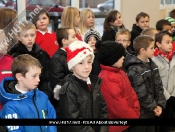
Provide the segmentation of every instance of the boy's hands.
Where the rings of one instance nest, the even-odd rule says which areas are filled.
[[[162,112],[162,108],[159,106],[158,106],[152,111],[154,111],[156,116],[160,116]]]

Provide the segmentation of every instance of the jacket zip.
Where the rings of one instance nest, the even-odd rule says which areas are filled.
[[[90,93],[92,101],[91,100],[92,105],[91,109],[92,117],[93,119],[93,103],[94,105],[93,100],[93,91],[91,85],[90,86],[91,92],[88,87],[87,85],[86,88],[87,86],[86,91],[87,89],[89,93]]]
[[[92,89],[91,95],[92,95],[92,110],[91,110],[92,111],[92,118],[93,118],[93,108],[94,108],[94,103],[95,103],[97,96],[98,92],[96,91],[96,87],[97,85],[99,86],[98,82],[99,82],[99,79],[96,80],[96,83],[93,85],[94,86],[94,89],[92,89],[92,86],[91,89]],[[93,96],[94,94],[95,96]],[[95,100],[94,99],[95,98]],[[91,85],[90,85],[91,86]]]
[[[36,105],[36,101],[35,103],[36,97],[36,90],[34,90],[33,103],[37,112],[38,120],[40,118],[39,115],[39,111]],[[39,128],[40,126],[40,131],[42,132],[42,129],[40,125]]]
[[[91,109],[92,117],[93,119],[93,104],[94,106],[93,97],[93,91],[91,86],[90,84],[91,90],[91,92],[90,92],[92,99],[92,105]]]

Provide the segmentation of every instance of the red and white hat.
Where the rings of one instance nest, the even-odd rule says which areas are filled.
[[[92,61],[94,60],[94,56],[93,49],[89,46],[90,45],[86,43],[81,41],[75,41],[72,43],[67,47],[65,49],[67,53],[67,59],[68,69],[71,70],[72,68],[73,67],[84,59],[89,55],[93,56],[92,57]]]

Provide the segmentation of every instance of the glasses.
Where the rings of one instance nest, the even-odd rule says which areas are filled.
[[[115,40],[116,42],[121,43],[126,43],[130,40]]]

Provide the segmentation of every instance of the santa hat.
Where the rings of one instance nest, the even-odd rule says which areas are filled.
[[[87,43],[80,41],[75,41],[72,43],[67,47],[65,49],[67,53],[67,59],[68,69],[71,70],[72,68],[73,67],[84,59],[89,55],[93,56],[92,57],[92,62],[94,58],[94,55],[93,50]]]

